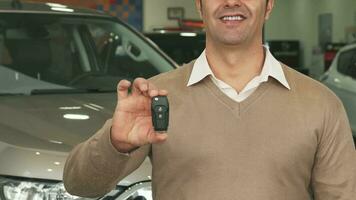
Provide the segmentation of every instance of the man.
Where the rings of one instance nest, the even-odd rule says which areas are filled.
[[[65,167],[64,180],[67,190],[73,194],[92,197],[103,195],[111,190],[117,182],[139,167],[147,155],[151,158],[153,169],[152,174],[153,198],[157,200],[175,199],[180,200],[202,199],[283,200],[308,200],[312,194],[316,200],[353,200],[356,196],[356,175],[355,152],[350,127],[342,104],[336,96],[319,83],[279,63],[262,44],[262,27],[272,11],[274,0],[195,0],[206,27],[206,49],[197,60],[178,69],[155,77],[148,81],[144,79],[136,79],[132,86],[132,94],[127,94],[131,83],[127,81],[120,81],[118,85],[118,103],[112,120],[108,121],[92,138],[76,147],[69,156]],[[150,108],[150,98],[157,95],[168,95],[170,103],[170,126],[166,134],[155,133],[152,128]]]

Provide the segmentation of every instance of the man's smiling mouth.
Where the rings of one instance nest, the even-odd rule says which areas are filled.
[[[236,16],[225,16],[220,18],[221,20],[226,21],[241,21],[245,19],[247,19],[243,16],[239,15],[234,15]]]
[[[220,20],[222,20],[224,22],[235,22],[233,21],[239,22],[244,20],[247,18],[244,15],[240,14],[227,14],[229,15],[225,15],[221,17],[220,16]]]

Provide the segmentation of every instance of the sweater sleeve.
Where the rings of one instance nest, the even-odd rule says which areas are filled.
[[[86,141],[76,146],[70,153],[68,157],[64,168],[63,179],[66,190],[70,193],[74,195],[86,197],[98,197],[110,192],[115,187],[117,183],[136,169],[143,163],[150,150],[150,145],[146,145],[139,148],[129,154],[123,154],[117,151],[111,142],[110,138],[111,120],[108,120],[98,132]]]
[[[311,182],[314,194],[314,200],[354,200],[356,196],[356,153],[353,141],[350,127],[345,110],[341,102],[338,101],[337,105],[330,109],[331,112],[326,113],[324,117],[324,126],[320,133],[318,141],[318,149],[316,153]]]

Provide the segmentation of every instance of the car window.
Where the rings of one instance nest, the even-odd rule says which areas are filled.
[[[125,25],[107,18],[102,18],[54,15],[28,14],[0,14],[0,93],[30,93],[34,90],[49,89],[66,89],[71,88],[116,90],[117,82],[123,78],[131,80],[137,77],[147,78],[173,69],[174,65],[166,59],[155,49]]]
[[[128,32],[122,30],[118,31],[112,30],[111,31],[110,24],[98,24],[94,25],[92,24],[88,26],[90,34],[93,38],[96,50],[95,52],[98,56],[101,68],[100,70],[105,72],[111,75],[128,77],[132,78],[137,77],[141,77],[148,78],[157,74],[161,71],[151,63],[141,47],[142,43],[138,42],[134,42]]]
[[[352,49],[341,53],[339,56],[338,62],[338,66],[337,68],[339,72],[343,74],[351,77],[355,79],[356,79],[356,49]]]

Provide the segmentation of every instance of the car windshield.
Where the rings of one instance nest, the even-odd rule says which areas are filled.
[[[74,16],[34,14],[10,14],[0,14],[0,95],[17,94],[61,93],[70,91],[79,92],[116,91],[117,82],[122,79],[132,80],[137,77],[149,78],[159,73],[174,69],[174,64],[167,59],[145,40],[125,25],[117,21],[102,17]]]

